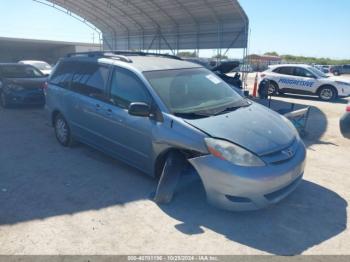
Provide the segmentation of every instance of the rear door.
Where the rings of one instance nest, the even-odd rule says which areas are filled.
[[[341,73],[346,74],[350,74],[350,65],[344,65],[343,68],[343,72]]]
[[[70,86],[70,94],[67,98],[67,109],[71,122],[71,126],[74,136],[78,137],[82,141],[104,150],[108,147],[108,140],[103,135],[104,129],[107,128],[106,121],[106,110],[109,105],[107,95],[107,86],[110,70],[109,66],[96,63],[82,62],[75,62],[75,69]]]
[[[278,85],[280,90],[285,91],[286,91],[293,88],[293,83],[296,79],[294,75],[294,68],[292,67],[280,67],[273,70],[273,71],[275,74],[276,79],[275,79]]]

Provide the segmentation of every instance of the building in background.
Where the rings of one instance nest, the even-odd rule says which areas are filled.
[[[0,37],[0,62],[17,62],[21,60],[40,60],[45,61],[51,64],[55,64],[59,58],[64,56],[68,53],[76,52],[97,51],[102,47],[98,44],[68,42],[57,41],[39,40],[30,39],[8,38]]]
[[[281,64],[282,62],[282,57],[278,56],[264,55],[260,55],[252,54],[247,57],[247,62],[248,60],[250,64],[254,71],[262,71],[267,69],[269,65]]]

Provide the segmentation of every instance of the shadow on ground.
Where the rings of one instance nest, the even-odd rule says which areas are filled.
[[[315,106],[309,105],[307,103],[301,104],[295,103],[291,103],[274,98],[272,98],[271,101],[267,100],[257,100],[257,102],[263,105],[268,107],[277,112],[280,111],[287,111],[303,109],[303,108],[310,107],[310,111],[306,127],[306,134],[303,139],[307,147],[309,147],[315,144],[330,144],[327,142],[322,141],[322,137],[327,130],[328,122],[327,117],[324,112]],[[309,98],[309,101],[315,98]]]
[[[308,181],[303,181],[294,193],[281,203],[266,210],[239,213],[222,211],[208,205],[205,199],[205,193],[198,178],[187,185],[181,187],[174,201],[169,205],[161,205],[160,208],[168,215],[182,222],[175,226],[178,231],[188,235],[201,234],[204,232],[203,228],[207,228],[226,237],[226,238],[244,245],[269,253],[279,255],[296,255],[337,235],[346,229],[347,217],[346,208],[348,203],[336,193],[318,185]]]
[[[72,149],[62,148],[55,140],[52,129],[48,125],[42,110],[30,111],[15,110],[1,113],[1,118],[3,125],[0,131],[0,225],[10,225],[22,222],[70,214],[116,206],[122,206],[130,202],[148,199],[156,187],[156,182],[131,168],[88,147],[82,146]],[[207,204],[203,190],[197,178],[189,183],[181,183],[174,201],[169,205],[160,207],[165,214],[181,221],[175,229],[187,235],[203,233],[203,227],[208,228],[234,241],[265,252],[283,255],[299,254],[311,247],[329,239],[342,232],[346,227],[346,201],[334,192],[305,180],[289,198],[273,208],[261,211],[245,213],[236,213],[221,211],[211,207]],[[321,126],[316,128],[319,133],[313,134],[315,141],[320,138],[327,126],[326,118],[320,110],[313,108],[313,114]]]

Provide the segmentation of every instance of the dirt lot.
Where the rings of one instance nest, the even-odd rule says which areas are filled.
[[[276,99],[275,103],[293,102],[300,106],[308,105],[312,107],[308,131],[309,135],[305,139],[308,149],[308,162],[303,183],[290,197],[278,205],[265,210],[245,213],[235,213],[217,210],[206,203],[204,194],[198,181],[181,181],[174,203],[160,207],[149,199],[155,189],[157,183],[133,169],[94,150],[82,145],[72,149],[62,148],[56,141],[43,111],[39,109],[22,109],[0,110],[0,254],[267,254],[350,254],[350,233],[347,227],[349,211],[347,204],[350,200],[350,141],[341,137],[338,125],[339,118],[343,113],[347,100],[343,99],[333,103],[326,103],[313,99],[285,97]]]

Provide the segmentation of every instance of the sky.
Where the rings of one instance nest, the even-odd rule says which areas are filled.
[[[350,58],[350,0],[238,0],[250,19],[250,31],[249,52],[261,54],[270,51],[275,51],[281,54],[287,54],[336,58]],[[0,21],[0,36],[69,41],[86,42],[97,42],[97,33],[81,22],[69,16],[54,9],[30,0],[0,0],[0,7],[1,12]],[[233,51],[232,55],[238,53]]]

